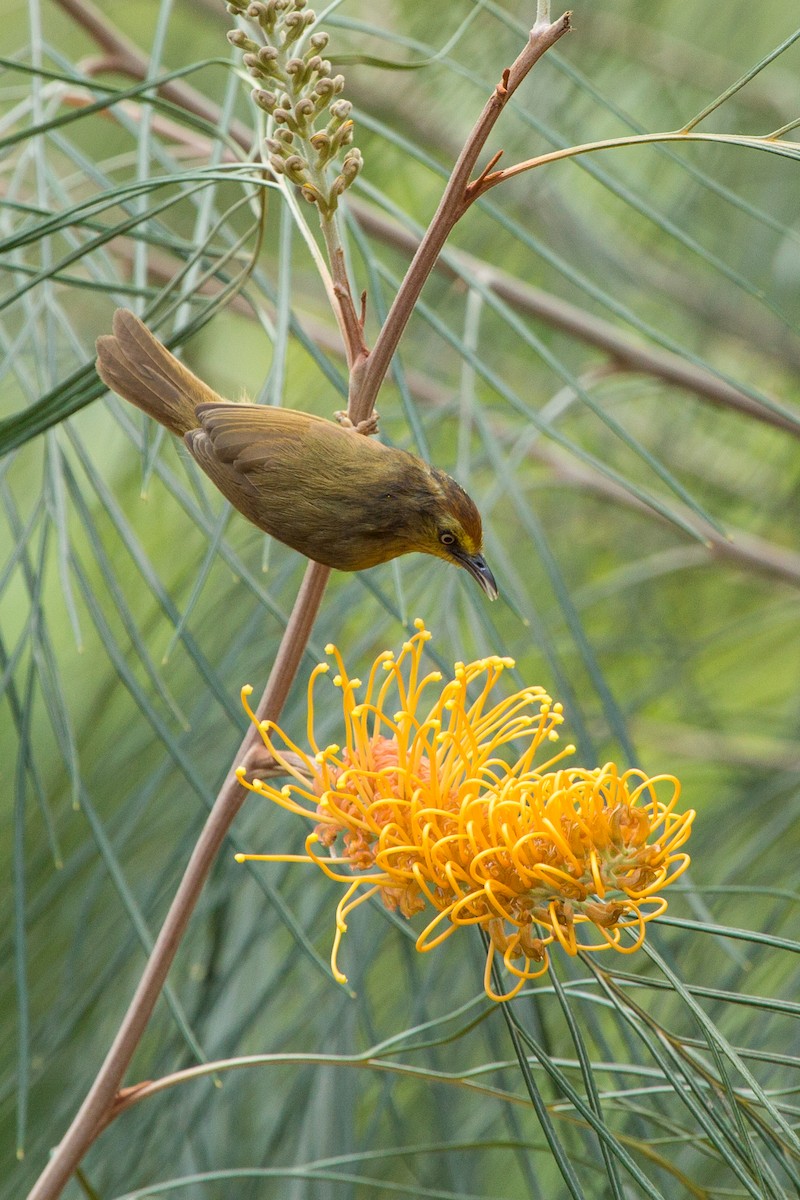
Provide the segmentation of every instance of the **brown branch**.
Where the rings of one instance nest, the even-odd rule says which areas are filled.
[[[391,307],[364,368],[352,382],[351,405],[359,420],[367,417],[374,407],[377,394],[415,304],[448,236],[470,204],[467,192],[470,177],[483,147],[506,104],[537,61],[570,29],[570,15],[568,11],[551,25],[533,27],[526,46],[511,66],[504,70],[501,83],[497,85],[466,141],[449,179],[433,219],[421,241]]]
[[[800,417],[769,406],[706,369],[687,361],[672,351],[649,347],[635,340],[616,325],[523,280],[464,251],[449,248],[437,260],[434,271],[451,279],[468,281],[478,279],[488,289],[518,311],[532,316],[609,355],[618,369],[655,377],[722,408],[731,410],[800,438]],[[418,237],[365,201],[350,197],[348,206],[362,230],[389,246],[413,255],[421,242]],[[158,279],[170,279],[174,273],[175,259],[152,250],[148,260],[149,273]],[[310,319],[313,340],[332,353],[341,353],[341,347],[319,322]],[[205,149],[190,130],[186,135],[187,151],[201,155]],[[250,307],[240,296],[233,296],[229,304],[248,318],[253,314]],[[174,140],[178,128],[173,121],[157,127]],[[214,294],[214,281],[207,281],[200,289],[203,294]],[[361,299],[359,323],[363,331],[365,295]],[[131,255],[124,242],[118,253],[130,259]],[[424,385],[421,378],[417,390]]]
[[[760,573],[773,576],[796,587],[800,587],[800,553],[776,544],[744,530],[728,529],[726,537],[687,507],[676,502],[674,506],[682,519],[693,524],[702,535],[711,557],[743,569],[757,569]],[[554,447],[537,443],[530,451],[531,455],[549,467],[555,478],[570,486],[584,489],[602,498],[635,510],[668,524],[669,519],[646,504],[619,484]]]
[[[437,258],[434,269],[455,277],[464,274],[468,278],[480,270],[480,277],[492,291],[517,307],[612,355],[619,364],[629,370],[651,374],[721,406],[732,409],[800,437],[800,419],[770,407],[704,369],[687,362],[673,352],[649,348],[635,342],[615,325],[520,280],[463,252],[449,251],[447,259]],[[121,38],[85,0],[56,0],[77,19],[85,7],[87,20],[80,22],[91,32],[102,32],[101,44],[112,54],[115,67],[134,78],[142,79],[146,76],[147,60],[125,39]],[[362,227],[385,243],[406,249],[412,254],[420,252],[420,240],[363,200],[349,195],[348,206]],[[220,110],[187,83],[173,82],[166,85],[163,93],[190,112],[218,123]],[[249,127],[240,122],[233,122],[228,129],[229,137],[247,153],[252,151],[253,135]],[[184,131],[184,137],[202,153],[201,138],[193,131]],[[497,156],[486,165],[489,171],[497,160]],[[463,265],[463,271],[453,268],[452,263]]]
[[[617,365],[629,371],[652,375],[720,406],[731,409],[796,436],[800,436],[800,415],[786,414],[761,402],[708,370],[686,361],[674,352],[649,347],[637,342],[615,325],[516,277],[507,272],[461,250],[448,249],[437,261],[436,271],[455,279],[479,279],[483,285],[519,311],[527,313],[610,355]],[[416,235],[386,217],[375,208],[363,201],[351,202],[351,208],[363,230],[398,249],[414,253],[420,243]]]
[[[137,79],[147,78],[148,60],[134,43],[120,33],[117,29],[90,0],[54,0],[57,4],[105,50],[114,69]],[[172,80],[157,87],[157,94],[209,121],[210,125],[219,125],[220,108],[197,90],[179,80]],[[236,143],[247,149],[253,146],[253,131],[242,122],[234,120],[226,130]]]
[[[121,1026],[91,1088],[70,1127],[30,1193],[29,1200],[50,1200],[59,1195],[92,1142],[108,1123],[117,1106],[120,1085],[162,989],[173,960],[210,869],[247,794],[235,776],[235,767],[248,761],[260,738],[254,725],[250,725],[197,842]],[[306,645],[331,569],[310,561],[257,712],[260,718],[278,719]]]
[[[105,1060],[81,1108],[30,1193],[29,1200],[56,1200],[91,1144],[113,1116],[122,1080],[150,1017],[210,869],[246,794],[235,776],[235,768],[249,756],[260,735],[252,724],[247,732],[200,835],[128,1010]],[[380,334],[373,355],[367,358],[361,321],[353,303],[342,254],[333,224],[323,221],[323,232],[330,255],[337,314],[345,342],[352,384],[348,415],[356,427],[371,414],[376,396],[413,305],[453,225],[466,210],[465,189],[478,156],[505,103],[536,61],[570,27],[568,14],[553,25],[533,28],[527,47],[504,75],[461,153],[427,237],[422,242]],[[257,712],[258,718],[278,720],[309,637],[331,571],[312,561],[308,566]],[[117,63],[126,64],[130,74],[146,73],[146,61],[130,43],[116,32],[87,0],[57,0]],[[187,85],[171,83],[159,89],[161,94],[213,120],[217,109]]]

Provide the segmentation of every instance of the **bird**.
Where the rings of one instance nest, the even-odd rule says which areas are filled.
[[[97,338],[97,372],[107,387],[182,438],[190,455],[230,503],[256,527],[315,562],[346,572],[363,570],[411,552],[425,552],[467,570],[490,600],[498,597],[497,583],[482,554],[482,523],[476,504],[453,478],[411,453],[314,414],[282,407],[228,402],[181,363],[130,310],[118,309],[113,316],[112,334]]]

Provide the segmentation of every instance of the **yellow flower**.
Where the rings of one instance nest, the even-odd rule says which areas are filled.
[[[534,765],[541,743],[557,741],[563,710],[541,687],[529,687],[491,704],[492,689],[514,660],[492,656],[469,664],[457,663],[447,682],[437,670],[422,676],[422,654],[430,635],[420,620],[397,658],[387,650],[374,661],[362,700],[356,698],[362,681],[349,678],[337,648],[326,646],[339,668],[332,682],[341,692],[345,745],[317,746],[314,734],[314,690],[328,663],[315,667],[308,686],[308,754],[272,722],[258,722],[247,701],[251,688],[243,688],[242,700],[271,754],[295,781],[279,790],[262,780],[247,781],[243,767],[237,774],[245,787],[314,822],[302,855],[236,855],[238,860],[311,862],[347,888],[338,905],[331,965],[338,982],[347,982],[336,961],[349,913],[374,894],[408,918],[430,905],[437,912],[417,938],[417,950],[430,951],[463,925],[482,925],[490,939],[483,986],[493,1000],[507,999],[549,968],[548,947],[557,941],[570,956],[581,950],[636,950],[644,940],[646,922],[664,912],[668,903],[658,893],[687,869],[689,856],[679,851],[688,838],[695,812],[674,813],[681,786],[672,775],[649,778],[639,770],[619,771],[613,762],[596,769],[554,767],[575,749],[570,745]],[[497,952],[516,982],[501,996],[491,988],[491,968]],[[300,757],[305,773],[284,756],[287,750]],[[513,744],[517,749],[509,762],[497,752]],[[593,930],[593,942],[578,937],[581,926]]]

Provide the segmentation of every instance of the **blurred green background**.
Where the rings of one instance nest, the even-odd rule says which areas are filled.
[[[677,774],[696,817],[691,878],[672,889],[669,916],[647,938],[661,957],[602,958],[605,986],[581,963],[554,954],[554,971],[514,1002],[553,1129],[585,1197],[798,1195],[797,863],[800,858],[798,581],[800,235],[796,160],[719,143],[618,149],[548,165],[490,192],[456,228],[449,268],[430,278],[378,402],[382,436],[453,473],[478,502],[502,599],[491,607],[464,573],[416,555],[357,576],[334,575],[282,725],[303,737],[306,676],[333,640],[356,675],[423,616],[441,664],[497,652],[516,658],[516,683],[540,683],[566,704],[565,732],[585,765],[615,760]],[[331,415],[347,393],[338,335],[309,252],[278,196],[237,166],[236,130],[254,128],[254,113],[225,34],[232,18],[213,0],[84,5],[10,1],[3,12],[0,99],[1,406],[0,583],[0,767],[3,889],[0,1198],[24,1195],[80,1103],[117,1028],[196,836],[244,731],[239,686],[263,687],[305,564],[230,512],[175,443],[98,385],[92,347],[118,303],[148,311],[159,334],[180,333],[189,365],[219,391]],[[356,997],[333,982],[327,966],[337,889],[308,867],[236,867],[232,850],[300,852],[305,831],[295,819],[251,797],[215,869],[126,1082],[157,1077],[195,1062],[251,1054],[300,1056],[189,1083],[132,1109],[102,1135],[83,1165],[97,1196],[170,1194],[193,1197],[569,1196],[569,1187],[530,1105],[500,1009],[481,997],[482,946],[465,931],[428,956],[415,954],[412,929],[367,905],[353,917],[340,959]],[[532,3],[343,2],[328,9],[329,56],[346,77],[366,166],[342,211],[353,282],[368,294],[368,342],[388,305],[467,133],[535,16]],[[576,1],[574,29],[522,85],[488,144],[508,164],[556,148],[635,132],[676,130],[796,31],[785,2]],[[701,124],[709,132],[765,135],[800,118],[800,41],[790,46]],[[114,69],[103,26],[152,57],[151,79],[176,70],[220,111],[214,122],[134,94],[112,111],[83,108],[138,82]],[[396,1037],[380,1068],[318,1062],[319,1055],[355,1055]],[[599,1111],[607,1141],[594,1132],[563,1079]],[[317,708],[319,738],[336,739],[337,705]],[[617,340],[644,352],[636,370]],[[607,1146],[631,1155],[638,1177]]]

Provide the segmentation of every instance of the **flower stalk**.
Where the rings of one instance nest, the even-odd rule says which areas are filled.
[[[336,216],[340,197],[351,187],[364,165],[360,150],[353,145],[354,123],[351,116],[352,106],[341,94],[345,85],[344,75],[333,74],[331,62],[322,56],[330,38],[324,30],[313,31],[317,15],[306,7],[306,0],[229,0],[228,11],[247,23],[253,38],[240,27],[227,33],[229,42],[242,51],[242,62],[255,85],[251,93],[254,104],[266,114],[267,132],[264,143],[266,161],[280,185],[297,187],[301,196],[317,208],[331,273],[323,272],[323,280],[341,331],[351,373],[367,354],[362,319],[354,303]]]
[[[339,198],[353,182],[364,164],[359,150],[351,145],[353,138],[352,104],[340,97],[346,82],[341,74],[333,75],[330,61],[321,56],[330,39],[325,31],[310,32],[305,48],[301,43],[316,21],[316,14],[305,6],[305,0],[260,0],[248,3],[242,0],[229,0],[228,11],[248,21],[258,31],[261,41],[255,41],[240,28],[228,32],[228,40],[243,52],[243,64],[256,85],[251,94],[256,105],[268,115],[270,127],[265,142],[270,168],[299,187],[304,198],[318,206],[322,217],[330,217],[336,210]],[[342,150],[348,147],[338,172],[331,181],[326,170]]]

